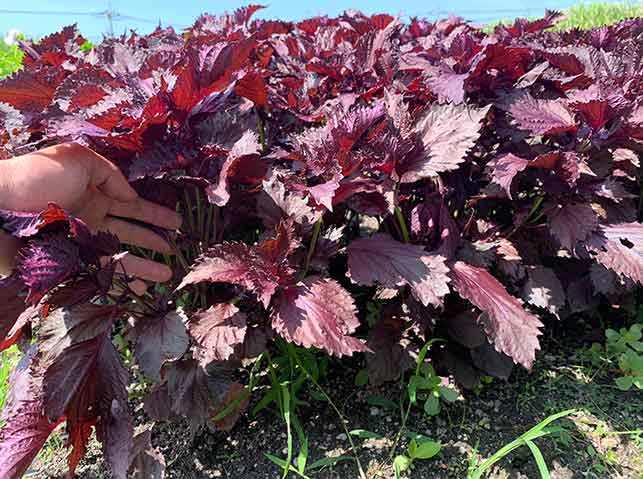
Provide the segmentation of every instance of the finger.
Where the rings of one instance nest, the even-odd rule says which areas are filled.
[[[146,281],[157,282],[166,282],[170,280],[172,276],[172,270],[166,265],[132,255],[128,254],[121,260],[117,266],[116,271],[120,273]]]
[[[134,280],[129,282],[127,286],[136,296],[141,296],[145,294],[147,290],[147,286],[146,283],[140,280]],[[124,288],[122,284],[117,284],[112,287],[111,292],[118,295],[124,293]]]
[[[172,230],[179,229],[182,223],[182,218],[179,214],[172,210],[142,198],[138,198],[130,202],[115,201],[112,205],[109,212],[110,215],[126,218],[135,219],[153,225]]]
[[[146,292],[147,291],[147,287],[146,283],[142,281],[137,279],[138,280],[131,281],[128,285],[129,287],[135,295],[139,296],[143,296]]]
[[[169,244],[160,236],[147,228],[115,218],[107,217],[104,221],[100,229],[111,233],[117,236],[122,243],[140,247],[163,253],[171,253],[172,250]]]
[[[118,167],[107,159],[90,149],[74,143],[69,146],[71,153],[84,162],[88,169],[91,183],[113,199],[126,202],[135,200],[138,196],[136,192],[130,185]]]

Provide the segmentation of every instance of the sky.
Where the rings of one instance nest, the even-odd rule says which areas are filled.
[[[369,14],[384,12],[388,13],[430,18],[443,17],[450,13],[455,13],[469,20],[482,23],[494,20],[529,15],[541,15],[545,8],[564,8],[578,2],[571,0],[374,0],[326,0],[322,1],[300,0],[275,0],[263,2],[255,0],[255,3],[267,4],[268,8],[258,13],[255,17],[285,20],[296,20],[321,14],[336,15],[349,8],[357,9]],[[58,30],[65,25],[77,23],[83,36],[93,41],[99,41],[108,30],[108,23],[103,13],[109,8],[110,0],[0,0],[0,34],[16,28],[30,37],[36,38]],[[179,29],[190,25],[201,12],[216,14],[232,10],[252,2],[221,0],[211,1],[189,0],[111,0],[111,10],[129,18],[117,18],[113,23],[115,34],[132,29],[145,33],[151,31],[160,21],[163,26],[172,25]]]

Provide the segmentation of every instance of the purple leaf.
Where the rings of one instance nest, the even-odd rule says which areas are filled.
[[[556,207],[549,213],[550,225],[552,234],[559,240],[560,244],[570,252],[574,252],[577,243],[585,240],[598,226],[598,219],[596,214],[590,205],[582,203],[567,203]]]
[[[487,341],[485,333],[478,323],[483,322],[477,317],[481,314],[487,313],[478,313],[474,311],[466,311],[462,313],[446,319],[449,336],[460,344],[467,348],[472,349],[482,345]]]
[[[412,356],[412,350],[409,338],[404,337],[403,331],[404,325],[401,319],[392,315],[388,316],[383,315],[375,326],[369,332],[366,344],[371,352],[366,354],[366,365],[370,384],[377,386],[389,381],[398,380],[401,374],[413,367],[415,363]]]
[[[467,152],[472,148],[480,136],[481,122],[488,115],[489,107],[474,109],[469,107],[450,104],[444,105],[431,105],[417,124],[416,131],[423,149],[414,157],[397,168],[403,183],[413,182],[445,172],[457,169],[465,160]]]
[[[247,328],[246,321],[247,317],[234,305],[225,303],[213,306],[206,310],[198,312],[192,316],[188,325],[189,332],[196,344],[194,352],[194,356],[203,367],[211,362],[228,360],[234,352],[236,347],[243,344]]]
[[[454,287],[458,293],[485,313],[479,319],[489,339],[494,345],[497,351],[504,353],[509,356],[516,362],[530,369],[535,358],[535,352],[540,348],[538,338],[541,333],[539,329],[542,325],[538,318],[525,310],[519,301],[508,293],[502,284],[484,269],[473,266],[457,260],[451,267],[451,276]]]
[[[189,338],[186,327],[187,318],[182,310],[168,312],[160,317],[149,317],[143,320],[143,324],[137,338],[135,348],[135,354],[137,361],[145,375],[156,381],[161,381],[160,371],[165,362],[178,359],[186,352],[189,346]]]
[[[43,412],[43,401],[42,378],[34,374],[32,367],[33,357],[36,350],[34,346],[27,355],[21,361],[11,375],[9,381],[9,390],[5,406],[0,417],[5,424],[0,430],[0,477],[11,479],[17,479],[21,478],[42,447],[58,423],[51,423]]]
[[[527,271],[528,278],[523,288],[522,293],[523,299],[534,306],[542,308],[557,316],[559,312],[565,305],[565,295],[563,287],[560,281],[552,269],[541,266],[528,266]]]
[[[360,324],[357,318],[354,300],[346,290],[334,280],[310,277],[294,286],[286,288],[280,296],[278,306],[272,316],[272,327],[285,339],[305,347],[315,347],[340,357],[344,355],[350,356],[354,352],[363,352],[369,350],[362,341],[349,336]]]
[[[21,280],[15,275],[4,278],[0,278],[0,352],[6,349],[14,343],[16,338],[11,337],[11,333],[18,319],[26,308],[24,299],[21,294],[25,287]]]
[[[26,301],[32,304],[37,303],[45,294],[53,289],[78,270],[80,261],[80,252],[77,245],[61,233],[44,235],[40,238],[32,239],[26,249],[24,249],[18,263],[18,272],[22,280],[29,289],[29,294]]]
[[[364,238],[353,241],[347,248],[349,273],[352,280],[356,283],[364,285],[372,285],[376,284],[388,288],[393,288],[407,284],[411,287],[414,296],[424,305],[441,306],[445,295],[449,292],[448,284],[450,280],[448,275],[449,269],[446,265],[444,257],[426,252],[423,247],[399,242],[384,234],[378,233],[369,238]]]
[[[259,143],[257,134],[252,131],[247,131],[234,145],[228,155],[221,169],[217,185],[208,187],[206,192],[210,202],[218,206],[225,206],[230,198],[228,179],[236,174],[235,170],[243,170],[248,162],[253,163],[258,160],[261,148]]]
[[[39,333],[40,349],[36,359],[38,364],[44,371],[44,401],[46,413],[52,422],[64,415],[67,408],[89,377],[95,374],[98,358],[111,330],[116,311],[113,307],[84,304],[73,308],[59,309],[51,313],[43,324]]]
[[[197,361],[190,359],[184,359],[169,363],[165,366],[163,374],[167,381],[167,391],[170,409],[174,414],[185,417],[193,429],[206,423],[212,418],[224,399],[230,387],[231,382],[228,377],[229,373],[219,367],[210,367],[206,369],[198,365]]]
[[[586,243],[587,248],[592,251],[596,261],[619,274],[643,285],[643,224],[634,222],[600,226],[599,232],[591,236]]]
[[[514,177],[528,166],[529,162],[526,160],[510,153],[498,157],[490,161],[487,166],[492,183],[497,184],[506,194],[509,199],[512,199],[511,187]]]
[[[489,375],[507,380],[513,368],[513,362],[511,358],[505,354],[497,351],[492,345],[485,341],[483,344],[471,350],[471,355],[474,365]]]
[[[211,282],[225,282],[238,285],[256,294],[260,301],[267,307],[278,286],[290,282],[294,271],[290,267],[287,260],[288,255],[297,248],[299,244],[294,235],[292,223],[281,222],[277,227],[274,236],[266,239],[256,246],[250,247],[242,243],[225,243],[214,247],[198,259],[196,264],[193,268],[184,278],[178,290],[188,285],[206,281]]]
[[[152,446],[151,439],[151,431],[148,429],[136,435],[133,439],[133,450],[131,451],[130,470],[133,479],[165,479],[166,463],[163,454]]]
[[[564,132],[574,130],[576,126],[573,116],[566,107],[564,101],[558,100],[543,100],[535,99],[526,93],[514,99],[507,109],[522,130],[527,130],[536,135],[550,135]]]

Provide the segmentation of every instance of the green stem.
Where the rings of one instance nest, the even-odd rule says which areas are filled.
[[[320,234],[322,223],[322,219],[320,218],[315,222],[307,256],[304,268],[301,275],[300,280],[302,280],[306,275],[310,266],[315,250],[318,239]]]
[[[407,243],[410,241],[410,237],[408,229],[400,208],[399,207],[395,207],[395,215],[398,221],[401,230],[403,242]]]
[[[280,383],[279,382],[273,365],[273,361],[271,356],[268,350],[265,351],[267,357],[270,377],[271,377],[271,381],[278,397],[277,403],[279,407],[281,415],[283,415],[283,402],[281,388],[277,387]]]
[[[267,148],[266,139],[265,127],[262,119],[260,115],[259,116],[259,112],[257,109],[257,127],[258,125],[260,143],[262,147],[262,153],[266,153]]]
[[[195,188],[195,192],[197,212],[197,226],[199,238],[203,239],[204,231],[204,222],[205,224],[204,210],[203,206],[200,192],[198,188]],[[200,246],[201,253],[203,253],[203,243]]]
[[[214,213],[214,205],[210,203],[206,215],[206,222],[205,227],[203,232],[203,236],[204,248],[207,250],[209,246],[210,236],[210,231],[212,226],[212,222]]]
[[[188,221],[188,225],[190,229],[190,233],[195,234],[195,223],[193,213],[193,207],[191,198],[187,189],[184,189],[184,198],[186,210],[184,215],[187,216]]]
[[[392,460],[394,456],[403,433],[406,428],[406,425],[411,408],[413,404],[409,392],[404,393],[409,395],[409,402],[405,413],[403,410],[403,400],[401,401],[400,408],[402,412],[402,423],[396,437],[389,456],[390,460]],[[439,338],[434,338],[425,343],[419,353],[416,361],[415,376],[420,376],[420,369],[429,350],[432,345],[438,342],[442,342],[443,340]]]
[[[357,450],[347,425],[347,421],[341,411],[337,407],[330,397],[323,388],[307,369],[304,365],[292,344],[287,343],[287,345],[289,352],[294,358],[300,368],[306,375],[320,392],[331,406],[340,419],[341,423],[349,442],[357,464],[360,476],[360,479],[366,479],[366,475],[361,464]]]
[[[402,421],[400,427],[396,436],[392,448],[391,446],[391,451],[389,455],[389,459],[392,460],[394,456],[403,433],[406,428],[406,424],[409,416],[412,404],[409,399],[408,405],[405,412],[403,409],[403,404],[399,405],[402,413],[401,417]]]

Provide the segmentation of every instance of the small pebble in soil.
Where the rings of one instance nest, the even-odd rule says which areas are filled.
[[[347,440],[347,435],[345,433],[341,433],[336,436],[337,441],[338,440],[343,441]]]

